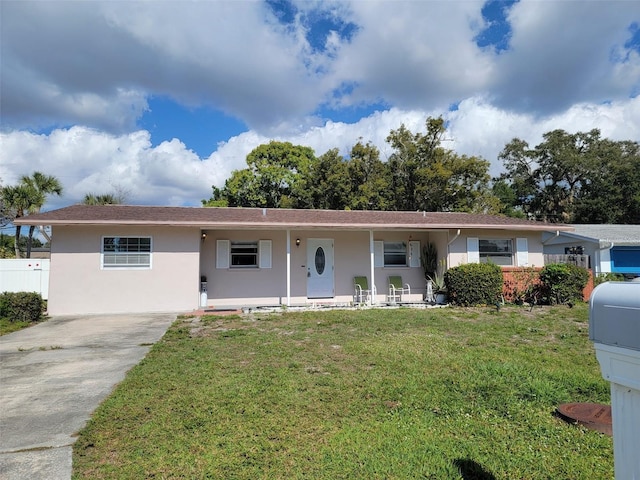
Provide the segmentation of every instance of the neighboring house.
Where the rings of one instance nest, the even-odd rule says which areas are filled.
[[[403,300],[421,301],[425,292],[424,274],[420,260],[421,247],[431,241],[449,267],[471,262],[491,261],[504,266],[541,266],[543,262],[542,233],[551,229],[549,224],[499,216],[457,213],[304,210],[247,208],[161,207],[115,205],[97,206],[76,205],[26,217],[15,221],[23,225],[46,225],[52,227],[49,314],[117,313],[163,311],[191,311],[201,306],[200,282],[203,276],[207,281],[206,306],[220,308],[247,306],[329,304],[350,303],[353,299],[355,276],[365,276],[376,288],[375,302],[386,302],[389,275],[401,275],[404,283],[410,283],[412,293]],[[553,225],[554,230],[571,231],[572,227]]]
[[[590,266],[596,275],[610,272],[624,274],[628,276],[640,276],[640,225],[628,225],[606,224],[596,225],[582,224],[575,224],[573,232],[553,230],[546,233],[543,237],[544,253],[558,255],[584,254],[590,257]]]

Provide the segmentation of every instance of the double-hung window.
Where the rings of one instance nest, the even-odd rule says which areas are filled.
[[[513,245],[513,241],[510,239],[479,239],[479,259],[481,263],[486,263],[490,262],[502,266],[511,266],[514,264],[513,259],[514,254]]]
[[[384,266],[388,267],[407,266],[407,248],[406,243],[402,242],[384,242]]]
[[[234,241],[219,239],[216,243],[216,268],[221,269],[252,269],[250,268],[268,269],[272,268],[271,262],[272,254],[272,240],[246,241]]]
[[[137,237],[105,236],[102,240],[102,268],[151,268],[151,258],[152,246],[151,237]]]
[[[231,241],[230,246],[231,268],[258,268],[258,242],[249,242]]]

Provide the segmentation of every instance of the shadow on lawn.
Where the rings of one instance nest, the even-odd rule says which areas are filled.
[[[453,461],[454,466],[458,468],[463,480],[496,480],[496,477],[491,473],[487,471],[478,463],[469,459],[457,459]]]

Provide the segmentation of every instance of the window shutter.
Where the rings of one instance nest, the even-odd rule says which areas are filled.
[[[409,241],[409,266],[417,268],[421,266],[420,249],[420,241]]]
[[[528,261],[528,238],[516,238],[517,258],[517,266],[528,266],[529,262]]]
[[[377,267],[383,267],[384,265],[384,242],[382,241],[374,241],[374,266]]]
[[[264,269],[268,269],[272,268],[272,240],[259,240],[259,268]]]
[[[479,239],[476,237],[467,237],[467,259],[468,263],[480,263],[479,252]]]
[[[230,240],[217,240],[216,247],[216,269],[229,269]]]

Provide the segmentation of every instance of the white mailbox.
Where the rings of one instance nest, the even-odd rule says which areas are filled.
[[[611,383],[611,401],[615,470],[615,478],[622,480],[633,479],[640,480],[640,402],[640,282],[608,282],[598,286],[591,294],[590,303],[589,335],[594,344],[603,377]]]

